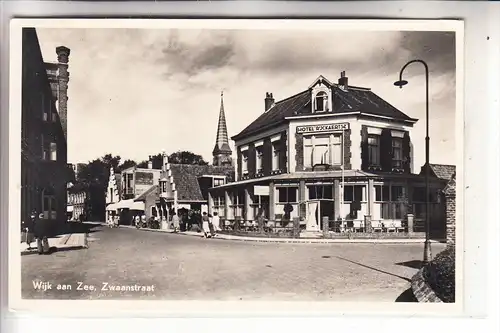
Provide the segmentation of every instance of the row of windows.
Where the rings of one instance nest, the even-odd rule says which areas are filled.
[[[272,143],[272,154],[271,169],[274,171],[279,170],[280,145],[279,141]],[[263,171],[263,146],[262,145],[255,147],[256,174]],[[249,153],[247,149],[242,152],[242,172],[245,176],[249,172],[248,167]]]

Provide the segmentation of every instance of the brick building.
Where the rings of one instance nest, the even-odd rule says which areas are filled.
[[[70,50],[62,45],[56,48],[58,63],[44,63],[36,31],[34,28],[24,28],[22,34],[22,125],[21,198],[21,216],[23,220],[29,219],[30,213],[34,210],[43,214],[46,220],[62,222],[66,221],[67,182],[70,176],[68,171],[67,162],[67,90],[69,78],[68,61]]]
[[[412,131],[417,119],[412,119],[375,94],[371,89],[348,85],[344,71],[336,84],[321,76],[302,92],[280,101],[275,101],[272,93],[266,93],[263,113],[233,138],[237,151],[236,181],[210,190],[209,211],[216,211],[230,223],[239,220],[254,222],[259,214],[269,221],[298,218],[303,228],[308,231],[320,231],[324,217],[337,226],[336,221],[347,221],[338,228],[349,227],[358,231],[375,230],[403,230],[407,214],[416,211],[414,231],[423,231],[425,215],[425,192],[424,177],[414,173]],[[431,225],[443,224],[439,194],[447,182],[437,177],[431,177]]]

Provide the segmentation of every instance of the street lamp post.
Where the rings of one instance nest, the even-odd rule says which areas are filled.
[[[426,92],[426,126],[425,149],[425,179],[426,199],[425,204],[426,212],[425,219],[426,217],[425,232],[424,254],[423,259],[424,263],[428,263],[431,259],[430,229],[430,206],[429,202],[430,198],[429,177],[430,170],[429,159],[429,153],[430,149],[429,144],[430,140],[429,135],[429,72],[427,63],[424,61],[419,59],[410,61],[403,66],[400,72],[399,78],[400,79],[393,84],[401,88],[409,82],[402,79],[403,72],[410,64],[415,63],[421,63],[425,67],[426,89],[425,94]]]

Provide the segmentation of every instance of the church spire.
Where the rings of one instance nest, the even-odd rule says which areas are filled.
[[[218,166],[225,165],[231,165],[232,163],[231,157],[232,153],[231,149],[229,145],[229,140],[226,122],[223,98],[223,91],[221,91],[221,96],[220,109],[218,123],[216,139],[215,146],[213,150],[213,158],[214,156],[213,164]]]

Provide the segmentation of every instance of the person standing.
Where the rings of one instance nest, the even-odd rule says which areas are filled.
[[[175,211],[173,212],[172,213],[172,221],[174,232],[175,233],[179,232],[180,224],[179,218]]]
[[[28,249],[31,249],[31,243],[33,242],[34,238],[34,222],[36,218],[37,214],[36,211],[33,211],[30,216],[30,219],[26,222],[23,221],[23,232],[25,232],[26,236],[25,241],[28,245]]]
[[[50,251],[48,240],[48,233],[47,222],[45,221],[43,213],[40,213],[37,218],[34,219],[33,224],[34,235],[37,240],[37,249],[39,255],[45,254],[49,254],[49,249]]]
[[[204,233],[204,237],[207,238],[211,238],[211,234],[210,227],[209,217],[206,212],[203,212],[202,221],[202,228]]]

